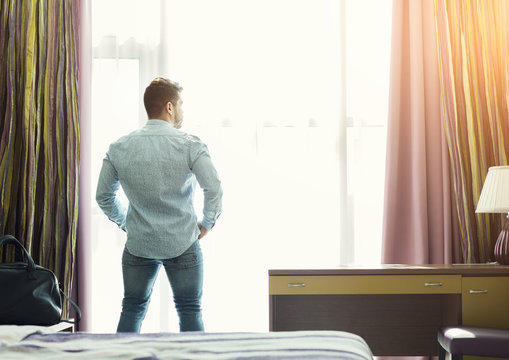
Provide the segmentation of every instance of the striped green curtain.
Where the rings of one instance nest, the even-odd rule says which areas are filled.
[[[78,200],[79,137],[78,119],[76,30],[73,26],[73,0],[1,0],[0,19],[0,184],[0,233],[15,235],[25,246],[37,263],[54,271],[66,292],[70,294],[74,269]]]
[[[501,228],[500,215],[475,214],[475,210],[489,166],[506,165],[509,152],[509,120],[508,116],[509,94],[509,2],[505,0],[435,0],[435,17],[437,30],[443,118],[449,149],[451,164],[451,176],[455,192],[464,261],[470,263],[493,261],[493,247]]]

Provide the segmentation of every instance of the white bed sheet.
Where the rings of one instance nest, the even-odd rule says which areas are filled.
[[[142,334],[103,334],[73,333],[49,333],[44,327],[12,327],[5,329],[0,325],[0,360],[33,359],[43,360],[78,359],[199,359],[222,360],[245,359],[329,359],[372,360],[372,354],[366,342],[360,337],[351,333],[336,331],[310,331],[255,333],[174,333]]]

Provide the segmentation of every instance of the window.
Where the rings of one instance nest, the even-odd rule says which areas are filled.
[[[207,143],[224,187],[224,210],[215,228],[201,243],[205,259],[204,322],[207,331],[266,331],[268,327],[267,269],[282,267],[334,267],[341,263],[380,262],[380,252],[387,100],[388,60],[390,45],[390,1],[284,0],[186,0],[150,1],[142,6],[136,1],[102,0],[93,2],[94,51],[92,101],[93,164],[92,187],[96,185],[101,163],[109,143],[146,122],[141,94],[155,76],[169,77],[184,86],[184,124],[182,130],[197,135]],[[92,331],[115,331],[122,297],[121,256],[125,235],[101,213],[93,200],[93,246]],[[160,273],[142,331],[178,331],[178,322],[165,274]],[[121,6],[123,15],[112,23],[110,14]],[[196,211],[201,214],[202,198],[197,192]]]

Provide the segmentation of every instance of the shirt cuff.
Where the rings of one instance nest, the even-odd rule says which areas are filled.
[[[206,229],[211,230],[213,227],[214,225],[215,224],[208,221],[204,218],[201,222],[201,226],[205,227]]]

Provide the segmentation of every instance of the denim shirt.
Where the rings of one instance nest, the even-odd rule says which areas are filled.
[[[163,120],[149,120],[144,127],[135,131],[111,144],[104,159],[97,186],[96,199],[100,207],[107,217],[127,233],[126,247],[132,255],[156,259],[165,259],[179,256],[196,241],[199,234],[198,222],[193,205],[194,192],[196,180],[204,192],[204,204],[201,225],[210,230],[221,213],[222,199],[222,190],[220,181],[211,160],[206,145],[196,137],[182,132]],[[129,202],[127,209],[121,204],[116,195],[121,185]]]

